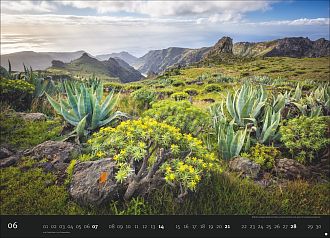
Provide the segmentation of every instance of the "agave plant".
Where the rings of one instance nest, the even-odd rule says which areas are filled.
[[[226,107],[231,118],[239,126],[244,127],[250,122],[256,122],[257,118],[261,114],[262,109],[265,105],[267,99],[266,90],[261,86],[256,88],[245,83],[240,89],[236,91],[233,96],[230,92],[227,96],[226,101]]]
[[[278,139],[279,135],[278,131],[281,118],[281,110],[277,111],[276,110],[269,107],[268,107],[265,114],[264,118],[262,122],[262,126],[254,128],[256,129],[256,137],[258,141],[259,142],[263,144],[272,142]]]
[[[245,145],[245,150],[247,150],[250,146],[250,138],[247,129],[235,131],[234,128],[234,120],[229,123],[228,123],[224,120],[215,120],[213,125],[216,133],[216,135],[218,150],[220,154],[223,159],[227,160],[239,155],[244,145]]]
[[[102,103],[103,93],[103,84],[99,83],[95,88],[95,85],[87,86],[82,83],[70,84],[64,81],[64,86],[67,97],[66,99],[62,99],[58,102],[51,97],[50,95],[46,94],[49,101],[57,113],[61,114],[67,122],[76,127],[74,131],[80,137],[87,134],[87,133],[113,121],[118,118],[127,116],[126,114],[119,111],[113,112],[118,98],[114,98],[114,91],[110,92]]]

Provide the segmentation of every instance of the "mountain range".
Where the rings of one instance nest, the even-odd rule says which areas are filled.
[[[159,73],[170,67],[177,66],[185,66],[201,62],[206,62],[219,63],[231,60],[261,57],[274,57],[278,56],[285,57],[321,57],[330,55],[330,41],[323,38],[313,41],[307,38],[299,37],[292,37],[263,42],[240,42],[234,43],[230,37],[222,37],[216,44],[210,47],[206,47],[195,49],[172,47],[165,49],[150,51],[143,56],[138,58],[126,52],[96,55],[95,58],[91,55],[83,51],[69,52],[39,52],[27,51],[3,55],[1,55],[1,66],[7,68],[9,59],[14,70],[22,70],[24,62],[26,66],[32,66],[33,69],[45,69],[52,66],[52,60],[62,61],[67,69],[75,69],[79,68],[92,71],[102,72],[112,76],[119,77],[123,81],[135,81],[139,77],[137,70],[142,74]],[[80,62],[82,54],[84,59],[88,57],[91,58],[87,60],[88,64]],[[129,80],[124,79],[123,77],[129,77]]]
[[[124,82],[122,83],[137,81],[143,78],[140,72],[136,70],[131,66],[127,63],[119,58],[110,58],[106,60],[101,61],[97,59],[92,57],[86,53],[83,53],[79,58],[67,63],[57,60],[52,60],[52,66],[47,70],[57,70],[67,72],[73,74],[86,73],[90,75],[93,74],[97,76],[102,76],[106,78],[118,78],[120,82]]]

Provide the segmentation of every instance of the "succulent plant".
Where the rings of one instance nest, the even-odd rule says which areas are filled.
[[[67,97],[66,99],[62,99],[58,102],[51,97],[50,95],[46,94],[49,101],[57,113],[63,116],[67,122],[76,127],[75,131],[79,137],[85,134],[89,131],[92,131],[113,121],[118,118],[128,116],[120,111],[113,112],[117,101],[114,97],[114,91],[110,92],[102,103],[103,91],[103,86],[101,82],[96,86],[93,84],[89,86],[85,84],[70,84],[64,81],[64,85]]]
[[[260,114],[262,109],[265,105],[267,99],[266,90],[261,86],[257,88],[247,84],[244,84],[239,90],[235,91],[235,93],[233,96],[230,92],[227,96],[226,103],[226,107],[232,119],[238,126],[242,127],[246,126],[250,121],[255,122]]]
[[[220,154],[223,159],[227,160],[239,155],[245,144],[245,150],[247,150],[250,146],[250,139],[249,134],[247,130],[247,126],[244,130],[239,130],[235,131],[233,126],[234,122],[235,121],[230,121],[232,122],[228,123],[224,120],[217,120],[219,121],[214,121],[214,126],[216,137],[217,142],[218,150]]]

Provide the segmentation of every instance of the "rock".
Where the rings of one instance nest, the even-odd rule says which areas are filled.
[[[233,45],[232,38],[228,37],[224,36],[226,37],[223,37],[214,45],[212,50],[210,52],[212,55],[213,53],[218,54],[225,53],[232,54]]]
[[[25,156],[30,156],[38,160],[42,160],[46,159],[46,161],[39,162],[36,166],[41,167],[46,172],[53,172],[57,177],[58,183],[63,183],[66,177],[66,170],[73,156],[74,155],[80,153],[80,147],[70,142],[52,141],[46,141],[36,146],[30,150],[23,151]]]
[[[229,168],[233,171],[238,172],[240,173],[242,177],[249,177],[253,179],[257,178],[258,175],[260,170],[260,165],[259,165],[252,161],[248,159],[242,157],[239,157],[235,158],[229,162]]]
[[[109,158],[93,161],[83,162],[76,164],[74,169],[70,186],[69,191],[70,194],[75,201],[82,205],[86,205],[91,204],[99,205],[111,200],[117,200],[123,192],[120,192],[122,186],[116,182],[115,177],[115,162]]]
[[[29,121],[42,121],[47,119],[46,115],[42,113],[27,113],[19,112],[16,114],[24,120]]]
[[[0,160],[0,168],[8,167],[12,165],[16,164],[21,157],[17,154],[18,155],[13,155],[11,156]]]
[[[9,157],[13,155],[14,153],[8,149],[4,147],[1,147],[0,150],[0,159],[8,158]]]
[[[304,178],[308,178],[312,175],[311,174],[310,170],[305,166],[301,164],[295,160],[291,159],[284,158],[282,159],[277,160],[274,170],[279,177],[291,180],[295,179]]]
[[[32,156],[37,159],[46,159],[54,164],[58,162],[67,163],[69,163],[71,159],[71,155],[75,153],[79,153],[80,149],[77,145],[69,142],[55,141],[46,141],[36,146],[30,150],[25,150],[24,155],[28,156]]]

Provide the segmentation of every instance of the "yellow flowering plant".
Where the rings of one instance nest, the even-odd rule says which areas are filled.
[[[124,197],[126,200],[131,198],[137,190],[148,185],[156,180],[164,180],[169,184],[180,188],[180,197],[184,196],[190,191],[195,191],[202,178],[208,175],[210,171],[219,169],[215,155],[209,152],[199,139],[195,138],[190,134],[182,134],[179,129],[162,122],[158,122],[154,119],[149,117],[145,117],[137,120],[129,120],[123,122],[115,128],[108,127],[101,128],[99,132],[93,134],[91,139],[87,142],[91,145],[95,157],[102,155],[105,157],[111,157],[117,164],[117,172],[115,176],[118,182],[128,185]]]

